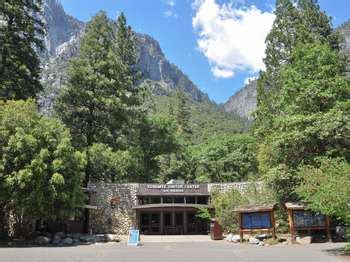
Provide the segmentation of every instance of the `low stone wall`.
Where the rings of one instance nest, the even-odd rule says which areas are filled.
[[[218,191],[222,193],[226,193],[228,191],[232,189],[235,189],[242,193],[244,193],[249,187],[249,186],[253,184],[250,182],[234,182],[230,183],[209,183],[208,186],[208,192],[211,193],[215,191]],[[262,184],[261,182],[255,182],[255,186],[258,188],[260,188]]]
[[[97,184],[90,184],[88,188],[94,189],[95,192],[90,193],[90,205],[97,206],[98,208],[90,211],[90,225],[94,233],[104,233],[123,234],[127,234],[129,229],[135,224],[135,215],[132,209],[137,203],[137,198],[136,194],[138,189],[138,184],[115,184],[99,183]]]

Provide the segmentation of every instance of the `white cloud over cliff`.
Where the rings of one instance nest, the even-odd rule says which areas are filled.
[[[234,76],[236,70],[240,70],[252,72],[256,72],[264,68],[263,60],[265,49],[265,39],[272,26],[275,15],[271,12],[264,12],[253,5],[249,6],[240,6],[229,4],[224,4],[220,5],[214,0],[196,0],[193,5],[195,12],[192,22],[193,27],[198,36],[197,43],[198,48],[207,58],[211,67],[212,74],[219,78],[229,78]]]

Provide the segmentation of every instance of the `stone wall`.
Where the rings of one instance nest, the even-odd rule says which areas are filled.
[[[95,191],[90,193],[90,205],[97,206],[96,210],[92,209],[90,213],[90,225],[94,233],[104,233],[127,234],[129,229],[135,224],[136,216],[132,209],[137,203],[137,198],[136,194],[138,189],[138,184],[115,184],[100,183],[96,184],[90,184],[89,187]]]
[[[235,189],[242,193],[244,193],[244,191],[248,189],[248,187],[252,184],[249,182],[233,182],[231,183],[209,183],[208,186],[208,192],[211,193],[214,191],[218,191],[224,193],[234,188]],[[256,187],[259,188],[261,187],[261,182],[255,182]]]

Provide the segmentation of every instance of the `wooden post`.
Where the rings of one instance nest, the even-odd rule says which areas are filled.
[[[276,230],[275,223],[274,210],[272,210],[271,213],[271,218],[272,234],[273,238],[276,239]]]
[[[326,231],[327,237],[329,242],[332,241],[331,231],[330,224],[330,219],[327,215],[326,218]]]
[[[293,217],[293,211],[292,209],[288,209],[287,211],[288,213],[288,217],[289,223],[290,233],[292,238],[292,242],[296,241],[295,240],[296,235],[295,234],[294,220]]]
[[[239,229],[240,239],[240,243],[244,242],[243,241],[243,235],[242,226],[243,228],[242,223],[242,213],[239,212],[238,215],[238,221]]]

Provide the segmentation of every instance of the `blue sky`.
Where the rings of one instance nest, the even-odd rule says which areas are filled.
[[[87,21],[100,10],[106,10],[110,17],[115,18],[122,10],[126,15],[129,24],[138,32],[149,34],[157,40],[169,61],[175,64],[203,91],[208,94],[211,99],[219,103],[225,102],[228,98],[242,87],[247,79],[256,75],[263,66],[261,61],[264,45],[263,40],[270,27],[273,20],[272,10],[274,5],[274,0],[127,0],[61,0],[67,13],[83,21]],[[333,25],[337,26],[349,19],[350,0],[318,0],[321,7],[329,16],[333,17]]]

